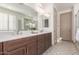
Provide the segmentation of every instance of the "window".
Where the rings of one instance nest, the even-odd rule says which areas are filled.
[[[14,15],[9,15],[9,30],[16,30],[16,16]]]
[[[16,16],[14,15],[9,14],[5,13],[0,13],[0,30],[3,31],[16,30]]]
[[[0,30],[7,30],[8,28],[8,16],[7,18],[8,14],[2,13],[0,13]]]
[[[49,19],[45,19],[45,22],[44,27],[49,27],[48,20]]]

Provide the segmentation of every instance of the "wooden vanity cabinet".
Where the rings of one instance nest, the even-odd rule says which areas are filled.
[[[44,43],[45,39],[44,41],[45,37],[44,39],[44,34],[40,34],[42,35],[38,35],[38,55],[42,54],[45,50],[44,50],[45,48],[44,45],[45,47]]]
[[[39,35],[38,36],[38,55],[42,54],[43,53],[52,45],[51,42],[52,42],[51,39],[51,33],[47,33]]]
[[[47,33],[46,35],[45,33],[45,50],[46,50],[52,45],[51,42],[52,42],[51,37],[51,33]]]
[[[14,40],[4,42],[3,47],[4,45],[3,51],[4,49],[4,55],[37,55],[37,36],[31,36],[33,37],[28,37]]]
[[[49,45],[48,49],[51,45],[52,47],[52,34],[50,33],[49,32],[47,38],[48,36],[48,47]]]
[[[2,43],[0,43],[0,55],[2,55]]]
[[[8,41],[3,42],[3,49],[4,55],[25,55],[26,53],[26,49],[25,45],[26,45],[25,41],[22,37],[21,39],[19,39]]]
[[[27,55],[37,55],[37,36],[32,36],[34,37],[28,37],[30,38],[30,42],[28,42],[27,47]]]
[[[40,55],[44,53],[51,45],[51,33],[44,33],[46,34],[41,34],[29,37],[20,38],[8,41],[7,41],[0,43],[0,54],[7,55]]]
[[[25,47],[21,47],[19,48],[18,48],[9,52],[5,52],[5,55],[25,55],[26,53],[26,48]]]

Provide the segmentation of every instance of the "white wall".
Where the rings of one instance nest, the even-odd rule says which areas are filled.
[[[73,6],[72,15],[72,21],[73,19],[72,24],[72,39],[75,44],[76,40],[76,33],[75,30],[76,32],[75,28],[76,30],[75,25],[76,27],[75,22],[75,12],[77,11]]]
[[[75,4],[73,7],[73,18],[72,16],[73,20],[73,29],[72,33],[73,31],[73,35],[72,38],[73,36],[73,41],[76,42],[76,20],[75,16],[77,13],[79,9],[79,4]]]
[[[38,14],[38,31],[43,30],[42,25],[42,15],[40,14]]]
[[[60,38],[60,14],[61,13],[57,12],[57,40],[61,39]]]
[[[50,12],[51,10],[50,16],[50,18],[49,21],[50,19],[49,24],[49,28],[52,33],[52,45],[54,45],[54,5],[52,3],[50,6]]]
[[[74,15],[76,15],[79,9],[79,2],[77,5],[76,3],[73,7],[74,11]]]

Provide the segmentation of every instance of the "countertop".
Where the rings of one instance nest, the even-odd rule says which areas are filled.
[[[29,37],[37,35],[39,35],[47,33],[52,33],[50,32],[38,32],[40,33],[35,33],[31,34],[33,33],[29,34],[25,34],[13,35],[7,35],[3,37],[0,37],[0,42],[8,41],[11,40],[15,40],[20,38]]]

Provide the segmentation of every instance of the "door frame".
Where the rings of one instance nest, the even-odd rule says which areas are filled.
[[[58,26],[57,25],[55,27],[55,23],[54,25],[54,44],[58,43],[57,42],[58,37],[57,34],[58,36],[57,31],[58,29],[57,28]],[[55,19],[54,17],[54,23],[56,22],[56,24],[58,23],[58,13],[56,8],[54,6],[54,12],[55,10],[54,14],[56,11],[56,15],[57,15]],[[56,28],[56,32],[55,31]],[[56,33],[56,37],[55,36]],[[55,17],[55,14],[54,15]],[[55,21],[55,20],[56,20],[56,21]]]

